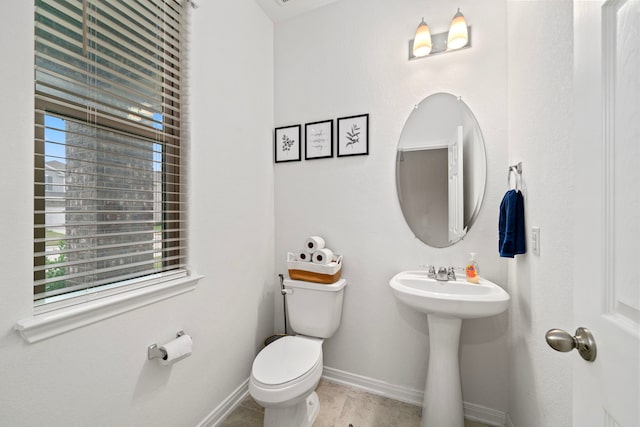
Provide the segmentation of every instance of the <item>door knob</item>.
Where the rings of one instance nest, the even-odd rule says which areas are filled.
[[[577,348],[580,355],[584,360],[592,362],[596,359],[596,354],[597,352],[595,340],[593,336],[588,329],[580,327],[576,331],[575,336],[571,336],[568,332],[560,329],[550,329],[545,335],[547,343],[554,349],[561,352],[567,352]]]

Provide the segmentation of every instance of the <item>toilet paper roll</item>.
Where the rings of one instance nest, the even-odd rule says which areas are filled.
[[[185,334],[159,347],[167,355],[159,360],[162,365],[170,365],[191,355],[192,349],[192,340],[191,336]]]
[[[308,238],[307,238],[305,242],[304,250],[313,253],[318,250],[325,248],[325,242],[323,238],[319,236],[312,236]]]
[[[333,252],[329,249],[326,248],[315,251],[313,254],[312,261],[313,263],[326,265],[333,261],[334,257],[334,256]]]
[[[297,252],[296,257],[298,261],[307,262],[311,262],[313,253],[305,250],[304,249]]]

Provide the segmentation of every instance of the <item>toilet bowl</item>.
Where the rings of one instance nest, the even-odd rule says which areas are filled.
[[[285,287],[292,290],[287,296],[287,308],[290,315],[292,328],[300,335],[283,337],[273,342],[260,351],[254,361],[249,382],[249,391],[254,400],[265,408],[264,427],[311,427],[319,411],[319,401],[315,390],[320,380],[323,369],[323,359],[322,346],[324,339],[334,334],[340,322],[343,293],[346,282],[343,278],[334,284],[326,285],[290,280],[284,280]]]
[[[274,426],[283,427],[287,426],[304,427],[311,426],[317,415],[319,409],[318,398],[314,391],[320,380],[323,368],[322,359],[322,340],[303,336],[286,336],[274,342],[262,350],[254,361],[249,386],[250,393],[256,402],[265,408],[264,427]]]

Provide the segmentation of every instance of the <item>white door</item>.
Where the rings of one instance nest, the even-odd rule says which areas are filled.
[[[447,145],[448,149],[448,214],[449,242],[455,242],[463,237],[466,231],[464,225],[464,190],[463,159],[463,147],[464,143],[463,136],[464,131],[462,126],[458,126]]]
[[[574,53],[575,133],[573,166],[577,172],[574,187],[576,210],[575,235],[574,313],[575,327],[585,327],[591,331],[597,344],[597,359],[593,362],[586,362],[575,353],[573,376],[573,426],[640,427],[640,129],[640,0],[575,1],[574,5]]]

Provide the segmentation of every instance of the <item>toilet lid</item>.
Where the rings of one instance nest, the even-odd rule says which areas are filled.
[[[270,344],[261,351],[255,359],[252,368],[252,375],[258,381],[264,384],[271,385],[279,385],[293,380],[303,375],[312,369],[319,361],[321,356],[322,342],[319,340],[314,340],[292,336],[287,336],[277,340]]]

